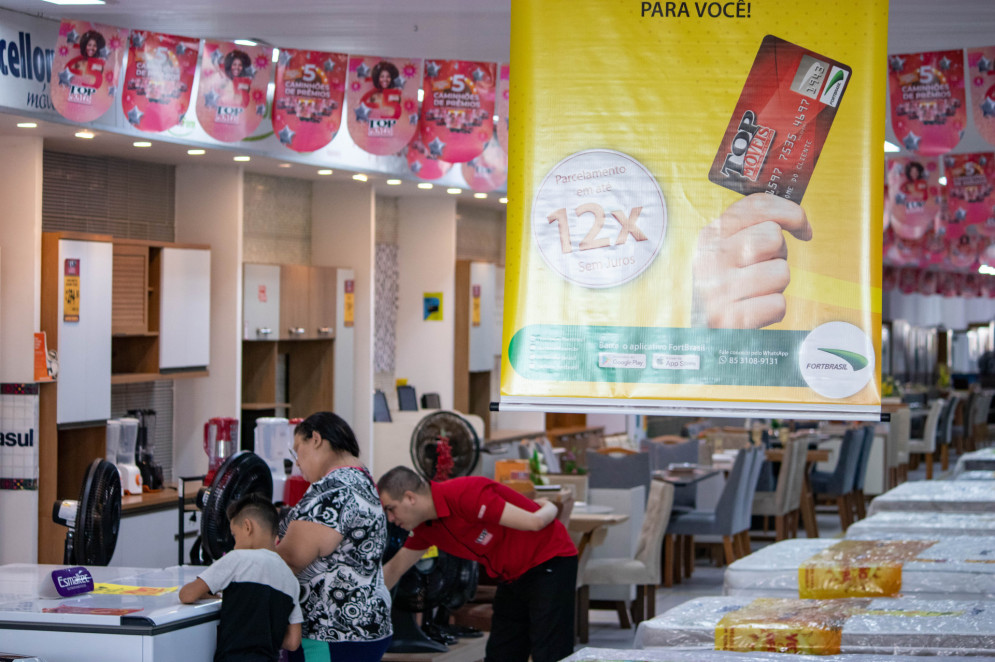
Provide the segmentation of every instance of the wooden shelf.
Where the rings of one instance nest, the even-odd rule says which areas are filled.
[[[155,331],[140,333],[117,333],[112,335],[112,339],[133,338],[141,338],[158,337],[159,333]]]
[[[125,384],[140,383],[163,380],[170,380],[205,377],[209,376],[209,370],[197,370],[193,371],[187,371],[160,373],[160,372],[136,373],[126,373],[112,374],[111,379],[111,384]]]
[[[271,409],[284,408],[290,409],[291,405],[290,403],[243,403],[241,407],[243,410],[256,411]]]

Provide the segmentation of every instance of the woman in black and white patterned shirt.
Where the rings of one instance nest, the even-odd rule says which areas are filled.
[[[280,527],[280,542],[276,549],[297,576],[301,586],[300,604],[304,617],[302,647],[290,654],[291,662],[328,659],[372,662],[379,661],[391,642],[390,595],[384,584],[381,560],[386,543],[386,520],[375,485],[367,469],[360,463],[358,443],[347,423],[332,412],[318,412],[310,416],[295,428],[293,455],[310,487]]]

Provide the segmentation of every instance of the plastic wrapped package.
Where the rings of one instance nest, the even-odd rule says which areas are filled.
[[[984,471],[995,471],[995,447],[989,447],[974,451],[962,454],[958,459],[954,469],[954,476],[958,477],[964,472],[981,470]]]
[[[954,480],[961,481],[967,480],[970,481],[972,480],[977,481],[977,480],[990,481],[995,480],[995,471],[991,470],[986,470],[974,469],[972,470],[964,471],[955,475]]]
[[[738,597],[831,598],[903,596],[918,599],[943,599],[974,600],[995,598],[995,537],[946,537],[941,539],[897,540],[860,540],[804,539],[784,541],[770,545],[731,564],[725,572],[724,594]]]
[[[909,598],[856,598],[832,600],[807,600],[775,598],[709,597],[691,600],[639,625],[635,639],[636,646],[642,648],[664,647],[669,648],[791,652],[828,655],[843,653],[887,655],[995,655],[995,601],[922,600]]]
[[[964,536],[995,537],[995,513],[954,513],[932,512],[910,512],[895,511],[877,513],[853,524],[846,530],[846,539],[895,539],[903,537],[913,539],[932,539],[953,536]]]
[[[637,650],[620,649],[583,648],[560,662],[807,662],[922,662],[922,656],[890,655],[858,655],[846,654],[817,656],[807,655],[796,655],[786,659],[782,653],[755,652],[745,653],[729,651],[703,650],[679,650],[659,648],[653,648]],[[937,656],[929,658],[929,662],[964,662],[964,657]],[[970,660],[995,660],[995,657],[979,656]]]
[[[970,513],[975,512],[995,512],[995,481],[950,481],[930,480],[904,483],[873,499],[868,510],[868,515],[889,511],[950,512]]]

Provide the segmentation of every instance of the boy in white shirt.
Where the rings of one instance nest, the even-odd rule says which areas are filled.
[[[192,603],[212,593],[223,592],[214,662],[246,661],[275,662],[279,657],[280,649],[295,650],[300,646],[302,615],[298,600],[300,586],[297,578],[275,550],[279,516],[273,503],[260,494],[249,494],[230,505],[227,513],[235,543],[234,549],[215,562],[195,579],[181,588],[178,598],[185,603]]]

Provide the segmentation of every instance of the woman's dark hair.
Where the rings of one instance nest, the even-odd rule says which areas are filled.
[[[340,417],[333,412],[315,412],[295,427],[294,434],[307,438],[316,431],[322,439],[327,440],[334,451],[347,452],[357,457],[360,453],[358,443],[353,432],[348,424]]]
[[[915,181],[920,179],[924,176],[925,170],[922,164],[918,162],[912,161],[906,165],[905,171],[906,179],[910,181]],[[918,170],[918,175],[915,177],[912,176],[912,169],[914,168]]]
[[[101,57],[100,52],[105,48],[106,44],[105,39],[101,33],[95,30],[89,30],[82,35],[79,41],[80,52],[85,57],[89,57],[86,52],[86,46],[91,40],[96,42],[97,49],[97,57]]]
[[[385,89],[381,85],[379,80],[381,72],[385,70],[389,72],[391,76],[391,84],[389,87],[393,86],[394,82],[399,76],[399,72],[396,66],[392,63],[386,61],[382,61],[373,67],[371,74],[373,84],[377,89],[381,90]]]
[[[243,51],[237,49],[230,52],[224,57],[223,64],[226,74],[229,78],[233,78],[231,67],[233,61],[237,59],[241,62],[243,75],[244,77],[251,64],[251,60],[248,54]]]

